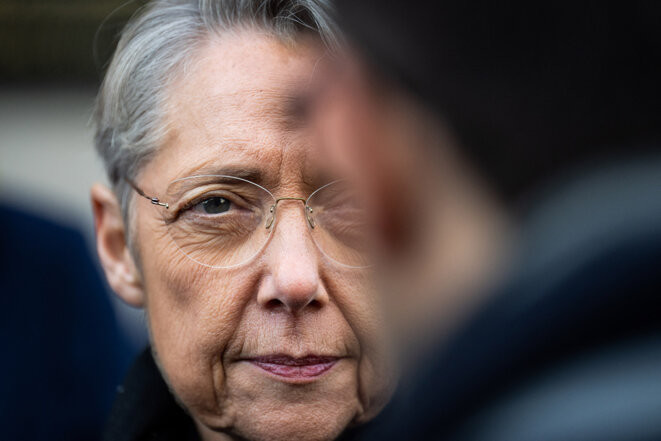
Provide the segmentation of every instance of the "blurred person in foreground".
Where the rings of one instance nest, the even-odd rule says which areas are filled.
[[[661,438],[661,277],[661,100],[658,64],[661,45],[661,8],[654,2],[601,3],[475,2],[414,2],[339,0],[338,19],[353,45],[353,53],[329,63],[306,107],[315,116],[323,143],[337,162],[354,169],[383,242],[378,279],[402,341],[400,359],[412,373],[400,386],[396,397],[365,431],[361,439],[544,440],[652,440]]]
[[[92,190],[99,256],[111,287],[126,302],[146,309],[151,347],[137,360],[118,395],[105,440],[326,440],[335,438],[348,426],[369,420],[382,408],[391,388],[384,358],[382,321],[364,253],[356,244],[365,236],[362,208],[354,203],[353,190],[313,149],[316,141],[298,104],[313,76],[314,69],[336,37],[324,0],[258,1],[153,0],[125,28],[100,90],[95,115],[97,145],[113,188],[96,185]]]

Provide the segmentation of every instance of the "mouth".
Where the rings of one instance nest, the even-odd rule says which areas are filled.
[[[298,358],[280,354],[276,354],[252,358],[247,360],[254,365],[267,372],[282,378],[294,380],[298,379],[302,380],[311,379],[318,377],[332,368],[340,358],[338,357],[310,355]]]

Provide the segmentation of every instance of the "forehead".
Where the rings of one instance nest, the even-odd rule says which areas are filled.
[[[232,168],[257,168],[266,181],[275,184],[282,180],[285,173],[290,179],[310,172],[312,159],[310,137],[306,122],[297,111],[300,100],[304,99],[307,84],[311,81],[316,63],[323,55],[321,48],[310,40],[288,45],[264,32],[246,29],[211,38],[191,59],[169,89],[166,113],[167,141],[162,145],[148,168],[157,170],[155,180],[174,179],[195,174],[202,169],[206,173]]]

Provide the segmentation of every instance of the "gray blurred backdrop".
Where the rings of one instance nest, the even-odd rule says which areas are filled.
[[[106,182],[102,166],[94,151],[92,140],[93,132],[89,122],[95,93],[122,26],[145,1],[87,0],[0,0],[0,202],[76,227],[84,234],[95,257],[93,224],[89,200],[89,186],[96,181]],[[123,329],[136,345],[144,344],[146,335],[142,312],[126,305],[109,293]]]

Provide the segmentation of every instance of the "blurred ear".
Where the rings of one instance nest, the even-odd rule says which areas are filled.
[[[91,190],[91,200],[95,222],[97,253],[109,284],[116,294],[130,305],[140,307],[144,306],[144,293],[142,281],[126,241],[125,228],[118,200],[111,190],[100,184],[95,184]]]

